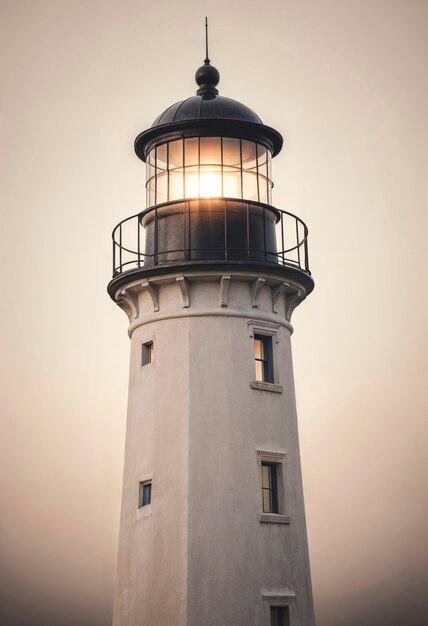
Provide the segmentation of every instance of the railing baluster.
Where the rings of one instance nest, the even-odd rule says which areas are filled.
[[[263,204],[263,233],[264,251],[264,255],[265,261],[267,260],[266,245],[266,233],[265,214],[265,207]]]
[[[188,218],[188,255],[189,261],[191,258],[191,218],[190,203],[188,200],[187,204],[188,214],[187,212]]]
[[[141,258],[140,245],[140,220],[138,215],[137,218],[137,241],[138,261],[138,268],[142,267],[141,266],[140,260]]]
[[[296,231],[296,236],[297,250],[298,264],[299,268],[301,267],[300,252],[299,230],[299,224],[298,219],[295,219]]]
[[[227,237],[227,216],[228,218],[227,211],[228,203],[226,199],[224,202],[224,254],[225,260],[228,260],[228,256]]]
[[[121,222],[119,229],[119,260],[120,272],[122,272],[122,224]]]
[[[305,253],[305,267],[306,271],[310,273],[309,267],[308,250],[308,244],[307,240],[308,232],[306,225],[305,228],[305,241],[304,245]]]
[[[247,210],[247,224],[246,222],[247,230],[247,255],[248,261],[250,258],[250,212],[249,203],[246,204]]]
[[[155,209],[155,215],[154,222],[155,220],[154,237],[154,264],[156,265],[158,262],[158,211],[156,207]]]
[[[281,232],[282,258],[282,264],[285,265],[285,248],[284,229],[284,214],[281,212],[280,222],[281,226]]]

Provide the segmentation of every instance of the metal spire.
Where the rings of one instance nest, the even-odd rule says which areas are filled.
[[[205,17],[205,30],[206,56],[204,62],[205,65],[209,65],[210,64],[210,60],[208,54],[208,19],[209,18]]]

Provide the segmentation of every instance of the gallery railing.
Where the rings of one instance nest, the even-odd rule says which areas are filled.
[[[241,261],[274,263],[299,269],[310,275],[308,259],[308,230],[304,222],[293,214],[262,203],[226,198],[201,198],[160,204],[128,218],[119,223],[113,231],[113,278],[124,272],[155,265],[202,261]]]

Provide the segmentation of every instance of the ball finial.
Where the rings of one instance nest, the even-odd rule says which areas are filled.
[[[201,95],[207,93],[219,94],[216,87],[220,79],[220,75],[218,71],[215,67],[208,64],[205,64],[196,70],[195,80],[199,88],[197,91],[197,95]]]

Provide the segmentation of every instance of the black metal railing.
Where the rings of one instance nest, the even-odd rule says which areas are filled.
[[[304,222],[295,215],[263,203],[225,198],[197,199],[176,201],[158,205],[125,219],[116,226],[112,233],[113,245],[113,278],[125,272],[161,264],[212,260],[221,261],[259,261],[297,268],[310,275],[308,256],[308,230]]]

